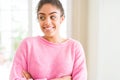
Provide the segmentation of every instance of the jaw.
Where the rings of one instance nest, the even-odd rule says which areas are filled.
[[[55,29],[53,29],[53,30],[45,32],[44,31],[44,36],[46,36],[48,38],[55,38],[53,39],[60,37],[59,31],[58,31]]]

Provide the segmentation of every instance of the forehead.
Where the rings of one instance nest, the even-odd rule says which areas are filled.
[[[44,4],[38,12],[38,13],[42,13],[47,14],[54,12],[58,14],[60,14],[60,8],[59,10],[56,6],[49,4]]]

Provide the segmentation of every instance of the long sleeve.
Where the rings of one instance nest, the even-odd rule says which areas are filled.
[[[75,54],[76,52],[75,56],[75,60],[73,70],[72,76],[72,80],[87,80],[87,72],[86,63],[84,51],[82,47],[83,46],[78,46],[77,45],[76,50]]]
[[[10,76],[10,80],[26,80],[26,79],[22,77],[22,71],[24,70],[31,74],[31,77],[32,75],[33,79],[28,79],[30,80],[48,80],[56,78],[59,78],[64,76],[68,76],[72,75],[72,80],[87,80],[87,75],[86,64],[84,52],[82,46],[81,46],[75,41],[71,39],[64,43],[58,44],[51,43],[47,41],[41,37],[31,37],[24,40],[23,41],[18,48],[14,57],[13,64],[11,70]]]
[[[27,39],[23,40],[22,42],[18,48],[14,57],[14,58],[11,70],[10,75],[10,80],[26,80],[26,79],[22,77],[22,72],[23,70],[28,71],[28,65],[29,67],[28,60],[29,62],[28,55],[29,57],[29,52],[31,48],[30,49],[31,46],[28,42],[27,44]],[[41,79],[28,79],[31,80],[47,80],[47,78],[43,78]],[[33,64],[32,62],[31,64]]]
[[[25,42],[22,42],[18,49],[17,50],[15,55],[14,58],[11,70],[10,75],[10,80],[25,80],[27,79],[23,78],[21,74],[22,74],[22,70],[27,70],[26,56],[26,51],[27,53],[26,46]]]
[[[27,64],[28,60],[27,62],[28,58],[27,59],[29,50],[28,45],[25,39],[20,45],[16,52],[15,56],[14,57],[13,63],[10,74],[10,80],[26,80],[26,79],[22,77],[22,72],[23,70],[28,71],[28,62]],[[35,80],[48,80],[45,78],[43,79],[34,79]],[[33,80],[33,79],[29,79],[29,80]]]

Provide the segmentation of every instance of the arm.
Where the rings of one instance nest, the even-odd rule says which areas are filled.
[[[27,62],[28,58],[27,58],[29,54],[29,52],[28,54],[30,46],[27,42],[26,39],[24,40],[23,41],[20,45],[16,52],[13,62],[13,63],[10,74],[10,80],[34,80],[30,78],[31,79],[27,78],[28,77],[32,77],[27,74],[26,76],[28,76],[26,78],[23,74],[23,72],[26,74],[24,71],[28,71],[28,69],[27,69],[29,65],[28,64]],[[36,80],[48,80],[45,78],[41,79],[33,79]]]
[[[86,63],[84,51],[81,45],[80,45],[76,47],[75,54],[75,60],[73,70],[72,76],[72,80],[87,80],[87,72]]]
[[[27,70],[27,64],[26,59],[26,55],[27,49],[26,51],[27,46],[26,48],[26,43],[24,42],[23,41],[17,50],[15,55],[14,58],[11,70],[10,75],[10,80],[25,80],[27,79],[23,78],[21,74],[23,69],[26,70]]]
[[[13,63],[10,74],[10,80],[34,80],[32,79],[37,80],[49,80],[47,78],[37,79],[31,78],[33,77],[29,74],[31,73],[28,73],[28,68],[27,70],[28,65],[27,60],[29,59],[27,58],[29,53],[28,54],[29,50],[30,44],[29,47],[27,43],[25,39],[20,45],[16,52],[16,53],[14,57]],[[62,78],[57,78],[51,80],[71,80],[70,77],[66,77]],[[26,70],[27,72],[25,72]]]
[[[23,71],[22,74],[22,76],[28,80],[33,80],[32,76],[30,75],[31,74],[25,71]],[[63,76],[65,77],[51,79],[49,80],[71,80],[71,76]],[[33,79],[36,80],[43,80],[43,79]],[[45,78],[44,80],[47,80]]]
[[[72,76],[64,76],[64,77],[52,79],[50,80],[72,80],[71,77]]]

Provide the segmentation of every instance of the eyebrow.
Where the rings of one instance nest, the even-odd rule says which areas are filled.
[[[57,13],[56,14],[58,13],[56,12],[52,12],[50,13],[49,14],[49,15]],[[44,15],[46,14],[41,12],[39,14],[38,12],[38,16],[40,14]]]

